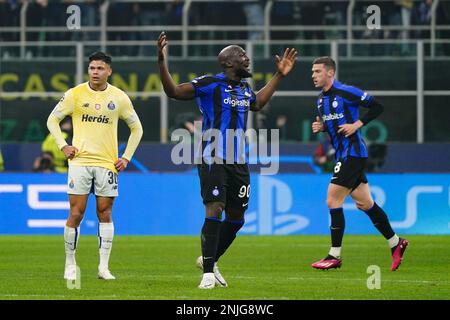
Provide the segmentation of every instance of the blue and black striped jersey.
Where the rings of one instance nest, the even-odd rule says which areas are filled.
[[[210,129],[217,129],[221,134],[221,140],[216,147],[211,143],[216,140],[211,137],[205,142],[203,142],[203,158],[210,160],[217,157],[227,161],[227,150],[232,159],[233,163],[248,163],[248,146],[245,137],[245,132],[247,128],[247,119],[250,108],[256,101],[256,96],[247,82],[244,79],[239,82],[233,81],[227,78],[224,73],[222,73],[212,76],[205,75],[192,80],[198,104],[203,117],[202,131],[203,135]]]
[[[339,126],[345,124],[351,124],[359,120],[359,106],[370,108],[373,98],[371,95],[355,87],[343,84],[335,79],[332,86],[327,92],[321,92],[318,97],[317,102],[317,106],[319,114],[331,139],[332,144],[336,151],[335,156],[337,160],[341,159],[345,159],[349,156],[364,158],[368,157],[367,148],[361,136],[360,130],[351,136],[346,138],[344,134],[338,134]]]

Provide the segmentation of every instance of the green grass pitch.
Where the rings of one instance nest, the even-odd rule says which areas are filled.
[[[200,237],[176,236],[115,236],[110,263],[111,272],[118,278],[114,281],[103,281],[96,278],[98,260],[97,237],[81,235],[77,251],[77,262],[81,270],[80,289],[68,289],[63,277],[65,255],[62,236],[0,236],[0,299],[168,299],[172,300],[211,299],[291,299],[295,300],[316,299],[450,299],[450,236],[406,236],[410,242],[403,263],[397,272],[390,272],[391,256],[386,241],[380,236],[345,236],[343,246],[343,267],[337,270],[322,271],[311,269],[310,264],[326,255],[329,244],[329,236],[238,236],[234,244],[220,261],[220,270],[229,284],[229,288],[216,288],[212,290],[201,290],[197,288],[202,273],[195,266],[195,260],[200,254]],[[381,289],[368,289],[367,280],[372,274],[366,271],[370,265],[380,266]]]

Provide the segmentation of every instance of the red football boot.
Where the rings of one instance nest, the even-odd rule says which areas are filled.
[[[331,269],[340,268],[342,264],[342,259],[333,257],[333,256],[328,255],[326,258],[316,262],[311,265],[313,268],[322,270],[326,270]]]
[[[392,254],[393,260],[391,268],[392,271],[396,271],[402,262],[404,253],[409,243],[406,239],[399,238],[399,243],[398,243],[396,247],[392,248]]]

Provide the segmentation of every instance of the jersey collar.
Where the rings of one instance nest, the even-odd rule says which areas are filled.
[[[86,84],[90,92],[97,93],[101,92],[105,92],[110,88],[110,84],[108,82],[106,83],[107,85],[105,89],[100,91],[93,90],[90,85],[89,82],[90,81],[86,82]]]
[[[338,87],[341,83],[338,80],[334,79],[333,83],[329,90],[325,91],[322,90],[322,94],[324,95],[328,95],[332,93],[336,88],[337,85]]]
[[[229,79],[223,72],[218,74],[217,73],[216,77],[227,82],[227,84],[233,86],[233,87],[236,86],[240,85],[244,83],[244,80],[236,81]]]

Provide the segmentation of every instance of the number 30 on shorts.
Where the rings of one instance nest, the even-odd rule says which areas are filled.
[[[250,194],[250,185],[246,186],[247,185],[242,185],[239,191],[239,195],[238,193],[239,198],[243,198],[245,197],[249,198]]]
[[[117,174],[113,173],[115,172],[109,171],[108,174],[109,177],[108,182],[110,184],[117,184]]]
[[[334,173],[338,173],[340,171],[342,163],[341,162],[337,162],[334,168]]]

